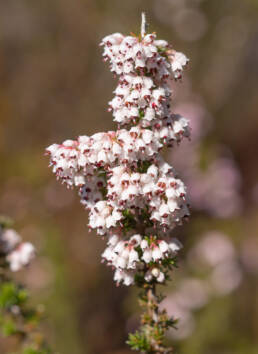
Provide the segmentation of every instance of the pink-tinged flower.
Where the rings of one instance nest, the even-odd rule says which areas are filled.
[[[16,271],[20,270],[31,262],[31,261],[35,256],[35,247],[29,242],[23,242],[21,237],[15,230],[11,229],[4,229],[0,228],[0,253],[3,258],[9,265],[11,271]]]
[[[8,253],[12,251],[21,241],[21,237],[15,230],[11,229],[8,229],[4,230],[0,230],[0,252],[3,253]]]
[[[10,266],[11,271],[15,271],[14,272],[18,271],[23,268],[23,267],[28,265],[35,256],[35,250],[34,246],[30,243],[29,242],[25,242],[25,243],[20,244],[17,248],[7,255],[7,260]]]

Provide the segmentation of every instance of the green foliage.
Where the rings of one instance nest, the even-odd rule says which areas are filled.
[[[6,216],[2,215],[0,215],[0,228],[8,228],[12,226],[13,224],[13,220],[10,218]]]
[[[126,210],[123,210],[122,214],[124,218],[123,217],[123,221],[122,219],[124,233],[126,233],[132,229],[136,226],[136,221],[134,216],[130,210],[128,209],[124,209]]]
[[[150,220],[150,214],[148,206],[145,208],[141,209],[141,211],[139,215],[139,221],[140,225],[144,225],[145,228],[149,227],[153,227],[153,222],[154,221]]]
[[[51,354],[51,351],[47,348],[40,349],[36,349],[29,347],[27,348],[25,348],[22,353],[23,354]]]
[[[3,335],[6,336],[10,336],[16,334],[18,331],[14,321],[10,319],[7,319],[1,323],[2,331]]]
[[[101,177],[104,181],[104,182],[103,186],[100,186],[99,189],[103,197],[103,199],[105,199],[107,194],[107,190],[106,186],[107,180],[107,174],[105,170],[104,169],[100,169],[99,174],[98,172],[98,177]]]
[[[151,347],[149,341],[147,337],[144,333],[137,331],[133,334],[129,334],[129,338],[127,342],[126,342],[131,348],[133,350],[145,352],[149,352],[151,351]]]
[[[177,258],[175,257],[171,257],[173,258],[164,258],[162,261],[162,265],[170,270],[174,267],[176,268],[178,267],[177,262]]]
[[[144,110],[143,109],[139,109],[139,116],[141,120],[144,116]]]
[[[150,161],[144,160],[146,161],[138,161],[137,164],[137,172],[142,173],[146,173],[148,169],[151,165],[152,163]]]
[[[26,302],[27,298],[28,298],[28,294],[26,290],[9,281],[1,283],[0,286],[0,308],[3,309],[8,309],[12,307],[13,306],[19,306]]]
[[[16,336],[20,341],[22,347],[24,343],[31,343],[31,346],[24,349],[22,354],[51,354],[50,350],[46,345],[43,339],[43,336],[40,332],[38,327],[41,317],[41,312],[36,309],[29,307],[28,304],[29,298],[27,290],[22,287],[22,286],[15,283],[9,279],[2,278],[0,285],[0,326],[3,336]]]

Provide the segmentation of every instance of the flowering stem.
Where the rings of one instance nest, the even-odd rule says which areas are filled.
[[[141,329],[134,334],[130,334],[128,342],[132,349],[145,353],[171,353],[171,348],[166,348],[163,343],[166,330],[174,325],[175,321],[168,318],[166,312],[158,308],[162,297],[156,293],[156,284],[166,284],[169,272],[175,264],[175,256],[182,247],[181,243],[170,235],[170,231],[182,222],[189,214],[184,183],[178,177],[172,166],[165,162],[160,153],[163,146],[171,147],[177,144],[185,137],[189,137],[188,121],[183,117],[172,112],[170,103],[171,95],[170,80],[181,78],[182,71],[188,60],[184,54],[176,51],[164,40],[158,40],[155,33],[146,34],[146,15],[142,12],[141,35],[124,36],[120,33],[114,33],[102,39],[104,61],[109,61],[111,71],[118,75],[119,79],[114,98],[109,103],[109,108],[119,126],[119,130],[100,133],[90,136],[80,136],[77,141],[67,140],[60,144],[54,144],[47,148],[53,173],[70,187],[77,186],[82,203],[89,211],[89,228],[97,230],[98,234],[107,238],[107,246],[102,255],[102,259],[115,270],[114,279],[117,284],[131,285],[136,284],[141,290],[139,301],[144,310]]]
[[[141,38],[145,38],[144,37],[146,33],[146,15],[143,11],[142,13],[142,17],[141,28]]]
[[[142,353],[153,354],[157,354],[161,353],[166,354],[170,354],[174,351],[171,347],[167,347],[164,343],[165,335],[167,330],[172,327],[175,328],[176,321],[172,318],[168,317],[166,310],[161,310],[159,306],[161,301],[165,298],[161,294],[157,294],[157,283],[154,279],[152,282],[141,281],[141,277],[139,275],[139,280],[137,284],[141,291],[139,295],[139,303],[143,310],[141,317],[141,327],[134,333],[129,335],[129,339],[127,343],[131,348],[133,350],[139,351]],[[143,271],[143,276],[150,270],[146,267]]]

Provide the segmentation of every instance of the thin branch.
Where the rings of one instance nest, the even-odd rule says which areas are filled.
[[[146,33],[146,15],[143,11],[142,13],[142,17],[141,28],[141,37],[144,38]]]

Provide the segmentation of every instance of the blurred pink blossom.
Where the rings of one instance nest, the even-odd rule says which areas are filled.
[[[233,245],[228,236],[218,231],[211,231],[202,236],[201,238],[193,248],[189,252],[187,258],[191,265],[199,264],[202,266],[207,265],[211,267],[214,267],[229,260],[236,258],[236,253]]]
[[[242,278],[242,272],[240,267],[236,261],[229,260],[220,264],[215,267],[211,275],[211,284],[215,292],[219,295],[225,295],[230,293],[234,290],[240,285]]]
[[[211,128],[213,123],[213,119],[211,115],[202,103],[200,98],[196,98],[192,100],[186,100],[188,101],[178,103],[175,108],[175,112],[180,111],[183,116],[188,117],[191,123],[191,143],[200,139],[207,134],[207,133]]]
[[[174,154],[173,151],[170,156],[170,161],[183,177],[188,185],[189,197],[189,201],[192,207],[198,210],[204,210],[216,217],[226,218],[241,212],[242,207],[242,203],[239,191],[241,184],[241,176],[231,156],[216,156],[206,162],[203,168],[201,164],[203,156],[206,152],[201,143],[202,138],[205,136],[212,126],[212,118],[203,105],[199,102],[191,102],[187,104],[182,102],[178,107],[182,113],[190,118],[192,129],[192,135],[193,139],[191,143],[184,141]],[[218,145],[214,147],[215,152],[222,150]]]
[[[181,283],[178,288],[177,292],[174,294],[178,304],[185,309],[193,310],[201,308],[206,305],[209,299],[209,290],[206,282],[201,280],[197,278],[192,277],[190,278],[185,278]]]

